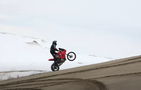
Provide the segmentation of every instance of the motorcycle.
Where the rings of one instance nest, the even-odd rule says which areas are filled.
[[[60,67],[66,60],[67,59],[70,61],[74,61],[76,58],[76,54],[74,52],[70,52],[66,53],[66,50],[62,48],[59,48],[59,50],[56,55],[56,61],[53,57],[53,59],[47,59],[50,61],[54,61],[54,62],[51,66],[51,70],[53,71],[57,71],[61,68]]]

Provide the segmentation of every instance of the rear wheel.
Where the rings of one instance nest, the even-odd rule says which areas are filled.
[[[76,54],[73,52],[69,52],[67,55],[67,59],[70,61],[74,61],[76,58]]]
[[[59,68],[58,64],[53,63],[51,66],[51,70],[54,71],[58,71],[59,69]]]

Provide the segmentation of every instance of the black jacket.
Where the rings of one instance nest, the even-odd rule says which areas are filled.
[[[56,54],[56,52],[54,52],[59,50],[56,48],[56,44],[52,44],[50,50],[51,55],[52,54]]]

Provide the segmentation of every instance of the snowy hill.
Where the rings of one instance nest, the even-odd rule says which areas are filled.
[[[11,78],[19,77],[33,74],[38,73],[42,73],[39,71],[47,72],[51,71],[50,68],[50,67],[53,62],[49,62],[48,59],[53,57],[49,54],[49,49],[52,42],[44,39],[26,36],[19,35],[8,33],[1,32],[0,35],[0,53],[1,57],[0,64],[0,78],[1,80]],[[76,61],[70,62],[71,61],[67,61],[61,66],[60,70],[64,69],[76,67],[97,63],[98,63],[109,60],[110,59],[99,57],[98,57],[89,54],[85,55],[75,52],[77,53],[77,57]],[[6,74],[5,71],[8,71]],[[22,72],[23,71],[25,72]]]
[[[19,78],[25,76],[33,75],[39,73],[43,73],[47,71],[39,70],[20,70],[22,71],[16,70],[18,71],[10,71],[0,72],[0,80],[8,80],[6,79],[10,80],[8,79]]]

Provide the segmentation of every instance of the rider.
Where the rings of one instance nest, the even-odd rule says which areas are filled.
[[[57,44],[57,41],[55,39],[52,43],[50,50],[50,52],[54,58],[56,62],[57,59],[56,55],[57,55],[56,51],[60,51],[56,48]]]

